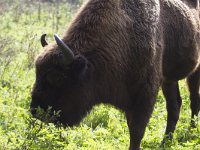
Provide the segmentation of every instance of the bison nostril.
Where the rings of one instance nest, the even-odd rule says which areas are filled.
[[[30,111],[32,115],[35,115],[36,113],[36,108],[30,108]]]

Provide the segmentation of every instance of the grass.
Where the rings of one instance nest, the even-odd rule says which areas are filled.
[[[2,11],[0,11],[0,72],[0,150],[33,150],[37,149],[46,150],[64,150],[83,150],[87,149],[92,150],[123,150],[128,149],[129,141],[129,132],[127,127],[126,120],[123,113],[111,106],[104,105],[96,106],[90,114],[84,119],[80,125],[72,128],[57,128],[52,124],[45,124],[31,117],[29,109],[31,99],[30,94],[33,83],[35,79],[34,68],[34,58],[42,49],[40,45],[40,37],[43,33],[47,33],[49,42],[51,42],[54,33],[62,34],[66,29],[69,22],[72,19],[76,9],[65,3],[54,4],[56,3],[43,3],[35,2],[23,3],[23,6],[20,2],[8,1],[4,0],[0,5]],[[200,150],[200,125],[198,124],[197,129],[191,129],[189,125],[190,121],[190,103],[186,86],[184,81],[181,81],[180,86],[181,95],[183,99],[183,105],[181,110],[181,114],[174,137],[173,141],[168,143],[163,147],[160,146],[166,126],[166,116],[165,101],[161,92],[159,93],[153,115],[147,128],[142,143],[143,150],[161,149],[172,150]]]

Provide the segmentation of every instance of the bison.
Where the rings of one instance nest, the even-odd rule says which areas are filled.
[[[191,98],[192,118],[199,113],[200,105],[199,87],[200,77],[200,50],[199,21],[198,8],[188,1],[173,0],[89,0],[81,9],[62,38],[55,34],[55,43],[48,44],[45,39],[45,34],[41,38],[41,43],[45,50],[37,57],[35,64],[36,66],[36,80],[32,92],[31,113],[43,121],[43,118],[36,115],[36,108],[39,107],[46,111],[50,105],[54,111],[60,111],[60,116],[53,120],[54,124],[58,122],[68,126],[72,126],[79,123],[86,114],[91,110],[93,106],[102,103],[110,104],[121,110],[125,113],[130,133],[130,150],[139,150],[141,141],[145,131],[147,124],[152,113],[159,87],[162,86],[164,94],[167,100],[168,119],[167,122],[166,134],[173,132],[179,115],[181,100],[178,88],[178,80],[188,77],[189,88],[191,92]]]

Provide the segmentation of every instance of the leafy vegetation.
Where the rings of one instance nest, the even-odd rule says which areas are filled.
[[[43,2],[37,1],[33,2],[20,0],[21,1],[3,0],[0,3],[0,64],[0,149],[5,150],[24,150],[28,149],[57,150],[83,150],[87,149],[92,150],[114,150],[118,149],[123,150],[128,149],[129,141],[129,134],[124,114],[111,106],[102,105],[96,106],[93,110],[82,122],[79,126],[71,128],[56,127],[52,124],[45,124],[36,119],[32,118],[29,112],[29,108],[31,99],[30,94],[32,85],[35,79],[34,68],[34,58],[42,49],[40,43],[40,37],[43,33],[47,33],[49,42],[53,41],[52,37],[54,33],[62,34],[66,29],[69,22],[72,18],[77,9],[77,5],[71,5],[65,2]],[[158,95],[154,112],[145,133],[142,144],[143,149],[147,150],[153,149],[200,150],[200,125],[198,124],[196,129],[191,129],[189,124],[190,122],[190,103],[186,86],[184,80],[180,84],[181,93],[183,100],[183,105],[181,111],[181,116],[177,126],[177,129],[174,135],[174,139],[163,146],[159,145],[162,141],[166,123],[166,116],[165,101],[161,92]]]

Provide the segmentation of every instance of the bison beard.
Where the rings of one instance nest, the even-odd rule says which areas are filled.
[[[69,27],[61,40],[57,35],[54,35],[56,43],[48,44],[45,39],[45,34],[41,38],[41,43],[45,50],[38,57],[36,61],[36,80],[32,92],[31,113],[35,116],[35,108],[40,107],[46,111],[49,105],[56,111],[61,111],[60,116],[52,122],[60,122],[66,125],[72,126],[80,122],[83,117],[91,110],[94,105],[101,103],[106,103],[111,104],[125,112],[130,133],[130,150],[138,150],[147,124],[151,115],[159,87],[162,85],[163,91],[167,101],[168,118],[167,122],[166,135],[174,131],[179,114],[181,102],[178,86],[178,80],[188,77],[189,89],[191,93],[191,100],[192,118],[199,113],[200,105],[199,87],[200,79],[200,70],[199,63],[200,57],[199,46],[200,42],[199,33],[199,19],[197,14],[198,10],[187,1],[167,0],[89,0],[82,8]]]

